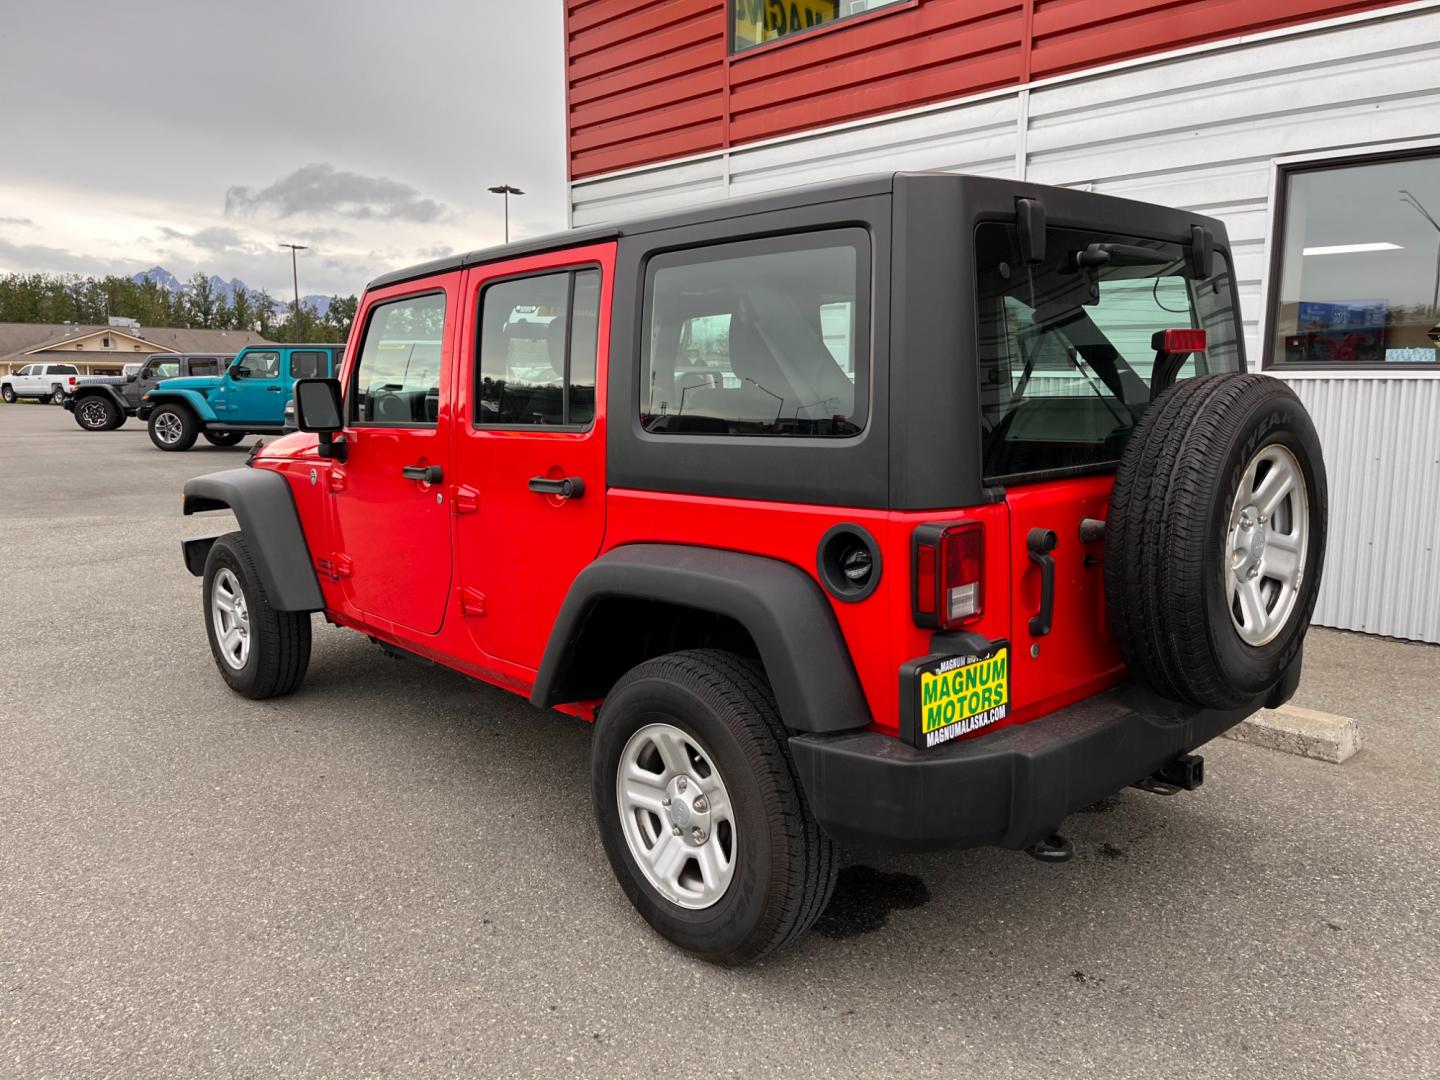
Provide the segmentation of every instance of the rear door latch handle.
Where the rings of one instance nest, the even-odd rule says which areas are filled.
[[[402,468],[402,475],[407,479],[432,484],[439,484],[443,479],[443,469],[439,466],[410,465]]]
[[[577,499],[583,496],[585,489],[584,480],[579,477],[568,477],[557,479],[553,479],[546,477],[533,477],[528,482],[529,490],[538,493],[556,495],[563,499]]]
[[[1048,635],[1052,629],[1055,579],[1055,561],[1051,554],[1058,542],[1057,534],[1052,530],[1031,527],[1027,535],[1026,545],[1030,561],[1040,568],[1042,578],[1040,607],[1038,613],[1030,618],[1028,625],[1030,636],[1037,637]]]

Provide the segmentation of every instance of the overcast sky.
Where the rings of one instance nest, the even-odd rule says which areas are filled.
[[[300,257],[301,293],[353,293],[385,269],[500,241],[502,201],[484,189],[504,181],[528,192],[511,200],[512,238],[565,227],[561,2],[557,0],[59,0],[4,0],[0,28],[0,271],[131,273],[159,264],[184,279],[199,268],[286,296],[291,290],[289,254],[275,247],[280,240],[312,244]]]

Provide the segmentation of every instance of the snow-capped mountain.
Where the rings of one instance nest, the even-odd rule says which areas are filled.
[[[132,276],[137,285],[150,281],[168,291],[177,292],[190,292],[189,282],[182,282],[166,269],[158,265]],[[209,280],[216,293],[227,305],[232,304],[235,291],[253,292],[245,282],[236,277],[227,281],[213,274]],[[309,294],[301,298],[302,305],[315,316],[323,318],[328,311],[330,298],[319,294]],[[274,296],[276,309],[291,307],[282,296]]]

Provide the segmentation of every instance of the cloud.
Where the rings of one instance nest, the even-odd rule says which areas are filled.
[[[354,235],[350,232],[340,228],[319,227],[306,229],[290,230],[294,237],[318,245],[330,245],[343,244],[354,240]]]
[[[431,223],[444,219],[449,213],[446,207],[406,184],[390,179],[337,170],[331,165],[318,163],[305,166],[258,191],[244,186],[233,186],[226,192],[226,215],[253,214],[264,209],[282,218],[309,213],[326,213],[357,220],[401,221]]]
[[[128,275],[144,268],[144,263],[131,259],[111,259],[80,254],[60,248],[35,244],[19,245],[0,238],[0,272],[47,273],[74,274],[99,277],[108,274]]]
[[[219,253],[235,251],[252,251],[258,246],[249,242],[236,230],[225,226],[215,226],[207,227],[193,233],[189,233],[166,226],[160,226],[159,233],[167,239],[184,241],[204,251]]]
[[[16,226],[28,228],[34,228],[35,224],[33,220],[29,218],[0,216],[0,226]]]

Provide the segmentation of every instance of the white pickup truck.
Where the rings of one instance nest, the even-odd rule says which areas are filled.
[[[76,365],[60,363],[34,363],[0,377],[0,397],[8,404],[22,398],[34,399],[58,405],[63,404],[68,394],[73,392],[79,373]]]

